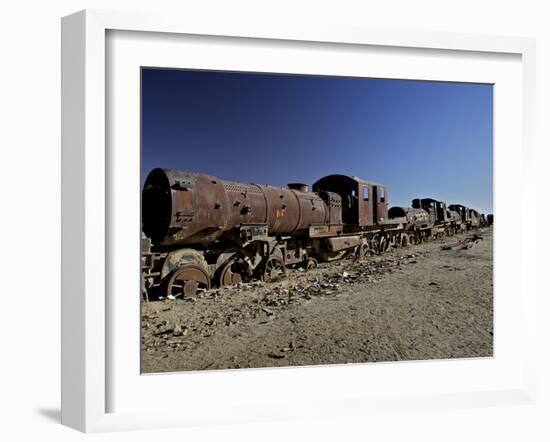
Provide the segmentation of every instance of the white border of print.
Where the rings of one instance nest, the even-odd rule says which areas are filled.
[[[534,146],[535,48],[533,39],[422,32],[377,30],[310,24],[301,28],[265,23],[213,23],[190,17],[171,17],[103,11],[83,11],[64,18],[62,24],[62,142],[62,423],[85,432],[362,414],[377,412],[531,403],[535,400],[534,347],[536,295],[535,270],[526,257],[535,255],[533,241],[521,241],[535,226],[527,221],[527,210],[516,209],[522,218],[520,240],[501,249],[499,239],[506,229],[505,202],[510,198],[526,207],[535,207]],[[351,75],[495,83],[495,357],[486,359],[202,372],[139,376],[139,310],[138,277],[139,263],[139,222],[139,93],[139,66],[153,66]],[[510,174],[523,177],[522,187],[506,185]]]
[[[139,316],[139,262],[140,176],[135,172],[140,170],[140,66],[241,71],[284,72],[301,74],[338,75],[483,82],[495,84],[495,131],[498,170],[507,172],[522,160],[515,146],[521,144],[521,61],[519,56],[511,55],[418,49],[384,48],[360,45],[344,48],[340,45],[305,42],[286,42],[240,38],[235,39],[206,36],[174,35],[125,31],[109,31],[107,38],[107,118],[108,212],[108,230],[110,237],[107,252],[111,277],[107,277],[108,307],[111,314],[107,339],[111,356],[107,365],[107,375],[110,386],[107,402],[109,412],[184,409],[188,419],[200,410],[215,414],[212,397],[229,398],[235,408],[234,398],[239,397],[246,403],[255,403],[261,410],[279,405],[289,411],[290,404],[303,409],[312,408],[311,401],[332,399],[440,393],[451,385],[454,393],[481,389],[495,390],[507,385],[510,380],[521,374],[522,333],[514,331],[518,297],[506,296],[507,292],[520,292],[518,279],[503,282],[503,276],[512,275],[516,264],[514,253],[497,258],[495,276],[496,358],[411,364],[370,365],[297,368],[290,370],[257,370],[218,372],[205,376],[204,372],[186,373],[176,376],[139,376],[139,353],[140,333],[135,321]],[[520,200],[520,194],[518,188],[496,194],[508,200]],[[512,218],[508,217],[495,226],[498,245],[498,234]],[[195,399],[182,403],[181,395],[173,394],[174,390],[184,392],[186,397]],[[501,180],[510,175],[500,175]]]

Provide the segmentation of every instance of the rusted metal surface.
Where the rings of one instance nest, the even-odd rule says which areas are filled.
[[[473,227],[480,227],[481,223],[481,215],[477,211],[473,209],[469,209],[470,219],[470,225]]]
[[[452,223],[453,222],[456,224],[461,222],[461,217],[460,215],[457,211],[449,209],[448,212],[448,217]]]
[[[388,201],[387,188],[380,184],[366,181],[353,176],[339,175],[329,175],[315,182],[312,187],[314,192],[332,192],[341,196],[342,224],[360,227],[372,226],[388,220]]]
[[[171,252],[166,255],[160,273],[161,278],[164,278],[175,270],[186,264],[191,264],[207,269],[207,265],[202,254],[198,251],[190,248],[183,248]]]
[[[242,281],[242,269],[239,261],[235,259],[232,259],[226,262],[220,272],[219,281],[219,285],[222,286],[234,285]]]
[[[277,279],[281,277],[286,273],[286,269],[283,261],[280,257],[276,256],[270,256],[266,261],[262,269],[261,279],[267,282]]]
[[[388,212],[389,219],[395,221],[400,222],[406,225],[406,230],[408,230],[412,227],[422,227],[426,226],[427,227],[430,221],[429,214],[425,210],[417,208],[412,208],[398,207],[396,206],[391,208]]]
[[[375,223],[385,223],[388,219],[388,190],[386,187],[379,184],[373,184],[372,189],[374,197],[373,202],[373,219]]]
[[[144,186],[142,201],[142,217],[143,231],[155,244],[172,245],[196,245],[207,244],[219,238],[223,232],[227,217],[227,206],[223,184],[214,177],[206,175],[162,169],[155,169],[149,175]]]
[[[342,196],[334,192],[320,190],[318,193],[325,203],[327,207],[329,214],[328,225],[342,225]]]
[[[412,207],[425,210],[428,214],[431,223],[435,224],[439,224],[448,222],[447,213],[447,207],[445,203],[431,198],[425,198],[421,199],[414,199],[412,202]]]
[[[198,289],[207,290],[210,288],[210,278],[206,270],[201,266],[193,264],[185,264],[173,272],[169,277],[166,290],[167,296],[175,298],[180,297],[186,297],[193,296],[197,294]]]
[[[331,236],[341,235],[344,231],[344,225],[340,224],[338,225],[313,225],[309,227],[309,234],[308,232],[310,238],[319,238]]]
[[[323,200],[315,193],[276,187],[223,181],[211,176],[165,169],[154,169],[146,180],[143,193],[143,231],[158,245],[205,245],[221,238],[225,233],[243,224],[266,224],[270,236],[298,234],[307,231],[310,225],[327,223],[329,219],[329,212]]]
[[[358,247],[361,243],[361,236],[345,236],[343,237],[332,237],[327,240],[327,249],[331,252],[335,252],[348,249]]]
[[[458,213],[460,215],[462,223],[463,222],[469,222],[470,220],[470,214],[469,210],[466,206],[459,204],[451,204],[450,206],[449,204],[449,209],[454,211]]]

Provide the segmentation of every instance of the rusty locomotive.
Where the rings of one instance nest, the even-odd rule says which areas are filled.
[[[486,225],[488,221],[476,211],[459,204],[447,205],[443,202],[428,198],[413,200],[411,208],[397,207],[388,208],[388,189],[383,185],[363,180],[354,176],[338,175],[325,176],[313,184],[311,192],[306,184],[292,183],[287,188],[225,181],[209,175],[159,168],[149,172],[142,193],[142,288],[144,296],[191,296],[214,285],[225,286],[257,278],[268,281],[283,274],[290,265],[312,269],[321,261],[333,261],[352,254],[360,259],[368,254],[381,254],[390,247],[400,247]]]

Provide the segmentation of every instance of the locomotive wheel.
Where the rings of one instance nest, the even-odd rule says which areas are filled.
[[[242,277],[237,268],[238,264],[234,259],[230,259],[222,268],[219,274],[219,287],[226,286],[235,285],[242,281]]]
[[[363,259],[367,255],[368,249],[368,245],[363,243],[361,243],[357,248],[355,255],[356,259]]]
[[[370,248],[374,254],[378,255],[379,253],[380,255],[380,236],[377,234],[375,234],[371,240],[371,243]]]
[[[415,234],[410,234],[409,237],[409,244],[414,245],[415,245],[419,242],[417,242],[417,238]]]
[[[378,254],[382,254],[387,250],[388,246],[387,238],[385,237],[381,237],[380,240],[379,245]]]
[[[400,243],[401,247],[407,247],[409,244],[409,236],[406,234],[402,234],[400,238]]]
[[[317,259],[309,257],[311,258],[308,258],[305,264],[305,269],[308,271],[314,270],[318,265]]]
[[[281,277],[286,273],[286,269],[283,262],[279,257],[275,256],[270,256],[266,261],[263,267],[263,270],[261,276],[263,281],[267,282],[275,280]]]
[[[197,265],[193,264],[186,264],[174,271],[168,281],[166,289],[166,295],[177,297],[181,296],[186,297],[191,297],[197,294],[198,289],[202,289],[206,290],[210,288],[210,278],[204,269]]]

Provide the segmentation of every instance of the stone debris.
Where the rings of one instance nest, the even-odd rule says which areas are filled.
[[[241,282],[233,286],[201,291],[192,299],[178,298],[169,295],[165,298],[159,298],[158,308],[142,315],[142,343],[145,352],[168,351],[184,351],[196,347],[202,338],[207,338],[214,335],[219,331],[235,328],[248,319],[267,317],[268,321],[258,322],[259,325],[268,324],[279,312],[293,305],[301,306],[319,299],[343,299],[355,295],[352,289],[355,284],[375,284],[382,280],[385,274],[400,271],[402,266],[416,263],[420,253],[411,253],[402,255],[386,254],[388,255],[371,257],[361,260],[351,259],[328,263],[321,263],[317,269],[305,272],[301,269],[287,269],[288,277],[275,282],[266,283],[261,281]],[[267,356],[277,359],[284,358],[296,348],[293,342],[272,353]],[[233,296],[244,296],[242,304],[224,311],[222,306]],[[185,317],[182,313],[193,307],[187,301],[192,301],[202,314]],[[215,309],[204,308],[209,303],[219,304],[221,308]],[[184,308],[178,307],[180,303],[186,303]]]
[[[156,329],[154,333],[154,335],[162,335],[166,334],[171,333],[174,331],[174,325],[170,325],[166,324],[166,325],[159,324]]]
[[[276,359],[281,359],[286,357],[286,355],[284,354],[274,353],[270,353],[267,355],[271,358]]]
[[[476,246],[483,239],[482,235],[474,234],[472,236],[458,241],[454,243],[448,244],[441,246],[441,250],[465,250]]]

